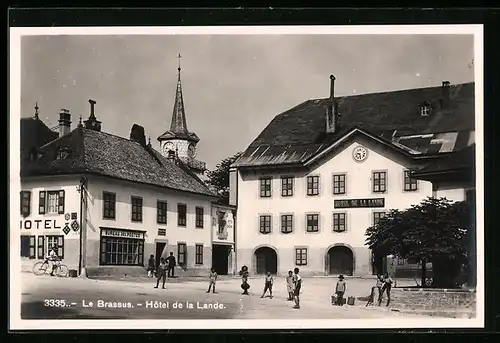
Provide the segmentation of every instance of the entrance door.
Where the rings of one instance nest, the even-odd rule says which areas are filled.
[[[384,269],[384,257],[383,255],[372,252],[372,274],[375,275],[383,274],[385,272]]]
[[[214,244],[212,251],[212,267],[214,268],[218,275],[228,275],[228,267],[230,250],[230,246],[226,245],[218,245]]]
[[[157,242],[156,245],[156,252],[155,256],[156,262],[156,266],[158,266],[160,262],[160,258],[165,256],[162,256],[167,243],[165,242]]]
[[[353,275],[354,264],[354,260],[352,251],[348,248],[344,246],[337,246],[331,248],[328,253],[329,261],[329,273],[334,275],[341,274],[349,276]]]
[[[261,247],[255,251],[256,267],[256,274],[264,274],[269,271],[271,274],[277,274],[277,256],[276,252],[272,248],[266,247]]]

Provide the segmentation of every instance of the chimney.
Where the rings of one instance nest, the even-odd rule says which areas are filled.
[[[332,133],[336,132],[337,128],[338,114],[338,107],[335,98],[334,88],[336,79],[334,75],[330,75],[330,95],[327,103],[326,112],[326,133]]]
[[[442,82],[441,93],[441,107],[444,108],[448,107],[448,106],[450,102],[450,82],[448,81],[444,81]]]
[[[88,120],[84,121],[85,127],[87,129],[97,131],[101,131],[101,122],[97,120],[96,116],[95,115],[95,107],[96,101],[89,99],[90,109],[90,114]]]
[[[131,127],[130,140],[136,141],[144,147],[146,147],[146,144],[145,131],[143,127],[139,125],[135,124]]]
[[[61,109],[60,113],[59,114],[59,137],[61,137],[67,134],[71,131],[71,115],[68,109]]]

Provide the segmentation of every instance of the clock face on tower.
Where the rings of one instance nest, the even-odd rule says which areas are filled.
[[[194,158],[196,155],[196,150],[193,144],[190,144],[188,148],[188,155],[189,157]]]
[[[168,151],[174,151],[174,144],[172,142],[168,142],[164,144],[163,150],[164,154],[168,154]]]
[[[357,162],[363,162],[367,157],[368,152],[365,147],[359,146],[353,150],[353,159]]]

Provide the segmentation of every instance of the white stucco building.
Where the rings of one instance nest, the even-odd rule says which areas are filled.
[[[237,264],[249,266],[252,273],[276,272],[282,274],[298,266],[305,275],[343,274],[348,275],[366,275],[381,271],[383,257],[373,255],[365,245],[365,230],[391,209],[405,209],[430,196],[446,197],[452,200],[465,200],[464,186],[434,188],[430,181],[413,179],[412,171],[430,164],[441,156],[452,154],[472,145],[474,141],[474,105],[473,84],[451,85],[447,81],[438,87],[344,97],[334,97],[334,84],[335,78],[331,77],[330,98],[309,100],[275,117],[233,165],[230,173],[231,185],[231,203],[237,206],[236,232]]]
[[[59,255],[70,269],[83,270],[90,275],[144,275],[149,255],[155,255],[156,262],[172,253],[177,261],[176,275],[206,275],[212,266],[212,243],[213,237],[212,203],[218,199],[200,179],[206,165],[201,162],[194,163],[195,147],[192,142],[194,135],[187,131],[179,76],[170,133],[176,137],[170,139],[159,137],[162,153],[157,151],[147,142],[142,126],[133,124],[129,139],[103,132],[94,112],[95,101],[90,100],[91,112],[88,119],[71,131],[71,117],[68,110],[61,111],[59,133],[56,137],[37,117],[21,119],[22,156],[21,177],[21,210],[20,227],[23,268],[31,269],[34,262],[43,258],[54,244],[59,247]],[[175,144],[172,149],[165,149],[166,142]],[[231,248],[234,240],[231,232],[228,243]],[[179,148],[182,144],[191,147],[185,151]]]

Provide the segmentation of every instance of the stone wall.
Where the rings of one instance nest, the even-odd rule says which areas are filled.
[[[407,310],[423,310],[423,311],[440,309],[453,310],[468,310],[475,311],[476,305],[476,291],[467,289],[455,289],[451,290],[443,289],[430,289],[408,288],[393,288],[391,291],[391,308]],[[384,294],[383,304],[386,299]]]

